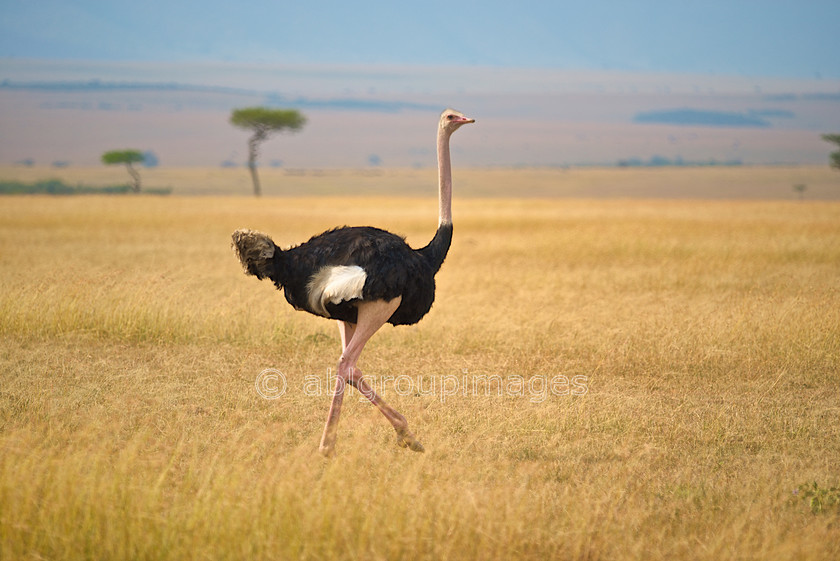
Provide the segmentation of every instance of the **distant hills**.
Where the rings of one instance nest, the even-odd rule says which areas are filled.
[[[773,125],[767,118],[773,117],[778,118],[794,118],[795,114],[791,111],[783,110],[764,110],[750,111],[746,113],[701,110],[686,108],[669,110],[638,112],[632,121],[636,123],[645,123],[690,126],[769,128]]]
[[[436,166],[433,125],[442,108],[452,106],[475,117],[478,124],[460,137],[452,150],[459,166],[679,166],[781,163],[819,164],[827,162],[828,147],[819,135],[840,130],[840,81],[765,79],[483,68],[189,64],[151,64],[0,60],[0,163],[97,165],[104,150],[126,147],[155,151],[164,166],[242,165],[246,147],[246,134],[228,125],[232,108],[260,105],[300,109],[309,119],[306,129],[293,138],[281,134],[266,144],[260,163],[296,169],[398,167],[426,168]]]

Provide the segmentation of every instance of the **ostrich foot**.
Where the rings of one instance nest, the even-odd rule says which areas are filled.
[[[423,446],[408,429],[397,430],[397,441],[398,445],[416,452],[424,452],[425,450]]]

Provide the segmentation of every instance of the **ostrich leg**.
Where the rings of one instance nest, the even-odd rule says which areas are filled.
[[[343,350],[338,367],[335,390],[320,445],[320,452],[328,457],[333,454],[344,391],[348,382],[355,387],[376,406],[395,428],[398,436],[398,444],[416,451],[423,451],[423,447],[409,430],[406,419],[398,412],[386,403],[366,382],[356,364],[364,346],[370,338],[391,316],[400,304],[401,297],[388,301],[360,302],[358,306],[358,319],[356,324],[339,322]]]

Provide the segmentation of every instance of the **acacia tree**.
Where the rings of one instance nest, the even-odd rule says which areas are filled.
[[[829,155],[830,160],[830,167],[840,170],[840,150],[833,152]],[[840,147],[840,134],[822,134],[822,139],[826,141],[834,144]]]
[[[254,132],[248,140],[249,158],[249,167],[253,183],[255,196],[260,196],[261,192],[256,163],[260,144],[272,134],[286,130],[293,132],[300,130],[306,122],[306,118],[296,110],[271,109],[264,107],[248,107],[250,108],[234,109],[230,118],[230,123],[236,127],[249,130]]]
[[[144,154],[138,150],[129,149],[125,150],[117,150],[105,152],[101,158],[103,163],[107,165],[120,164],[124,164],[133,181],[131,187],[132,191],[136,193],[140,193],[141,187],[140,176],[137,170],[132,165],[136,163],[140,163],[144,161]]]

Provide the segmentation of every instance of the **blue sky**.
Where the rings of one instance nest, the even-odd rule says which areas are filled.
[[[836,0],[769,0],[637,1],[593,0],[577,2],[488,1],[360,2],[309,0],[299,2],[207,0],[197,2],[153,0],[127,2],[111,0],[0,0],[0,57],[155,62],[215,61],[293,64],[387,64],[464,65],[813,78],[840,78],[840,32],[840,3]]]
[[[277,139],[266,146],[265,161],[280,160],[290,167],[366,167],[374,154],[387,166],[432,166],[435,160],[427,129],[444,106],[455,106],[480,122],[456,147],[461,165],[556,165],[602,163],[657,156],[688,161],[742,161],[746,163],[824,163],[829,149],[819,134],[840,129],[840,0],[805,0],[593,0],[569,2],[427,0],[420,3],[301,0],[297,2],[210,0],[0,0],[0,164],[27,160],[97,165],[102,151],[123,145],[156,151],[164,165],[212,165],[242,158],[245,135],[227,124],[231,108],[262,104],[302,109],[309,119],[305,131],[291,139]],[[699,115],[712,123],[650,121],[650,115]]]

